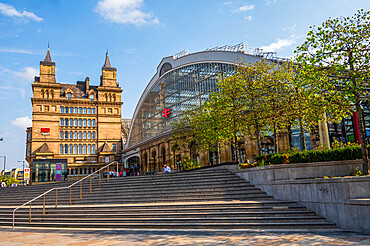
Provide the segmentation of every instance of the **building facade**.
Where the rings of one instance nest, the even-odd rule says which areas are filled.
[[[123,141],[121,134],[122,125],[121,120],[121,95],[122,91],[116,80],[116,68],[112,67],[107,52],[99,86],[91,85],[88,77],[83,81],[78,81],[76,85],[57,83],[55,75],[55,64],[52,60],[48,49],[45,59],[40,62],[40,75],[35,77],[35,81],[32,85],[33,95],[31,99],[33,109],[32,118],[32,127],[27,129],[26,152],[26,160],[29,164],[31,171],[32,182],[57,181],[66,179],[68,175],[81,175],[93,172],[106,163],[115,160],[120,160],[119,151],[122,147]]]

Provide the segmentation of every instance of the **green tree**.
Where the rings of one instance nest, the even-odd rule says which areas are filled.
[[[326,21],[319,27],[310,27],[306,40],[301,46],[297,47],[297,61],[302,67],[306,76],[313,78],[327,77],[328,78],[325,82],[318,85],[322,91],[326,91],[328,95],[331,95],[333,100],[338,99],[339,102],[347,102],[351,103],[353,111],[357,113],[360,133],[362,156],[362,161],[364,173],[368,174],[369,165],[368,162],[368,152],[366,146],[364,124],[362,114],[362,102],[369,100],[369,81],[370,65],[369,61],[370,57],[370,11],[359,10],[353,16],[330,19]]]

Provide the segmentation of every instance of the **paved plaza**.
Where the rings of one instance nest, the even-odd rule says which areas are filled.
[[[103,230],[99,231],[95,230],[88,231],[84,230],[53,230],[38,229],[34,230],[17,228],[16,230],[6,229],[0,229],[0,246],[19,245],[121,245],[219,245],[370,245],[370,235],[339,231],[337,232],[301,232],[273,231],[239,230],[220,231],[214,230],[199,231],[183,230],[113,230],[109,231]]]

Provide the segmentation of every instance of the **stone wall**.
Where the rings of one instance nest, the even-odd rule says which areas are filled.
[[[329,222],[336,223],[339,228],[354,231],[366,233],[370,233],[370,176],[333,178],[322,178],[325,176],[346,176],[351,174],[357,168],[362,171],[361,160],[354,160],[352,161],[342,161],[313,163],[297,164],[277,165],[260,167],[238,170],[238,165],[226,165],[215,168],[226,168],[257,187],[260,188],[268,194],[279,200],[295,201],[320,215],[324,216]]]

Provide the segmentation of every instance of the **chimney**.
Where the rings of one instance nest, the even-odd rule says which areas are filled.
[[[86,77],[85,79],[86,93],[87,95],[89,91],[89,77]]]

